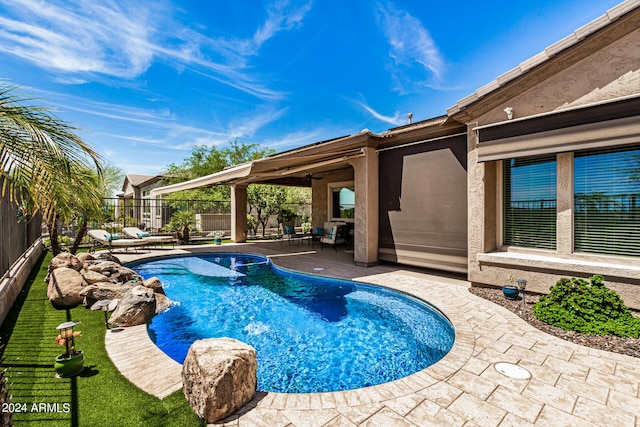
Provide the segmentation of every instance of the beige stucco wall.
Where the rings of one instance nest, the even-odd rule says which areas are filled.
[[[508,120],[504,109],[508,106],[513,107],[513,119],[578,106],[640,93],[640,28],[614,43],[552,77],[533,88],[513,97],[502,105],[477,118],[478,124],[483,125]]]
[[[528,290],[545,293],[559,278],[573,276],[586,278],[593,274],[604,274],[607,285],[620,293],[627,305],[640,309],[640,261],[636,258],[590,255],[573,253],[573,152],[557,154],[558,187],[557,196],[557,249],[553,251],[501,247],[501,166],[499,161],[478,162],[476,134],[471,129],[476,126],[505,121],[507,116],[503,110],[508,106],[513,107],[514,119],[622,97],[640,93],[640,30],[636,30],[625,37],[539,84],[533,88],[513,97],[505,103],[468,123],[468,135],[469,151],[468,155],[469,267],[469,280],[476,285],[502,286],[510,274],[528,280]]]
[[[318,180],[312,180],[312,217],[311,221],[313,227],[322,227],[324,223],[330,220],[329,215],[329,184],[339,182],[350,182],[354,181],[354,169],[350,167],[345,169],[323,172],[315,174],[314,176],[323,178]]]

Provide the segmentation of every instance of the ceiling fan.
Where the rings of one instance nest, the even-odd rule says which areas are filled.
[[[319,180],[323,178],[321,177],[314,177],[313,174],[309,173],[305,175],[305,179],[307,179],[309,183],[309,185],[312,181],[313,180]]]

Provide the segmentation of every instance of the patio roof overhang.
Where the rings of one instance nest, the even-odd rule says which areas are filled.
[[[309,180],[304,177],[310,173],[344,168],[349,166],[349,161],[354,158],[362,156],[362,148],[373,145],[377,146],[376,137],[369,132],[352,136],[340,138],[324,143],[315,144],[292,150],[265,158],[229,167],[216,173],[185,182],[157,188],[151,191],[154,196],[185,190],[225,184],[242,185],[247,185],[251,183],[258,183],[300,186],[309,186]]]
[[[320,142],[287,151],[261,159],[229,167],[221,171],[189,181],[153,189],[151,193],[154,196],[185,190],[226,184],[245,185],[256,183],[309,187],[311,181],[306,177],[311,174],[343,169],[351,167],[350,163],[353,159],[363,156],[363,148],[385,149],[409,143],[426,142],[434,138],[449,136],[466,129],[465,125],[442,116],[431,119],[399,127],[377,134],[364,130],[357,134]]]

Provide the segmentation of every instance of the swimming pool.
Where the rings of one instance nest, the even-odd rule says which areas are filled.
[[[130,266],[145,278],[158,277],[164,285],[167,296],[177,303],[168,310],[155,316],[148,328],[151,338],[161,350],[180,363],[184,361],[189,347],[195,340],[216,337],[232,337],[256,347],[258,360],[258,390],[291,393],[338,391],[376,385],[404,377],[430,366],[446,355],[453,345],[455,334],[451,323],[434,307],[411,296],[377,286],[286,271],[273,266],[269,260],[257,255],[216,253],[206,255],[173,257],[137,263]]]

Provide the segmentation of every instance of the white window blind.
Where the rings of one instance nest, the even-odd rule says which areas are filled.
[[[592,151],[574,154],[574,251],[581,252],[628,256],[640,256],[640,147],[635,146],[629,148]]]
[[[506,160],[503,162],[504,214],[504,244],[514,246],[545,249],[556,249],[556,162],[555,155],[527,157]]]

